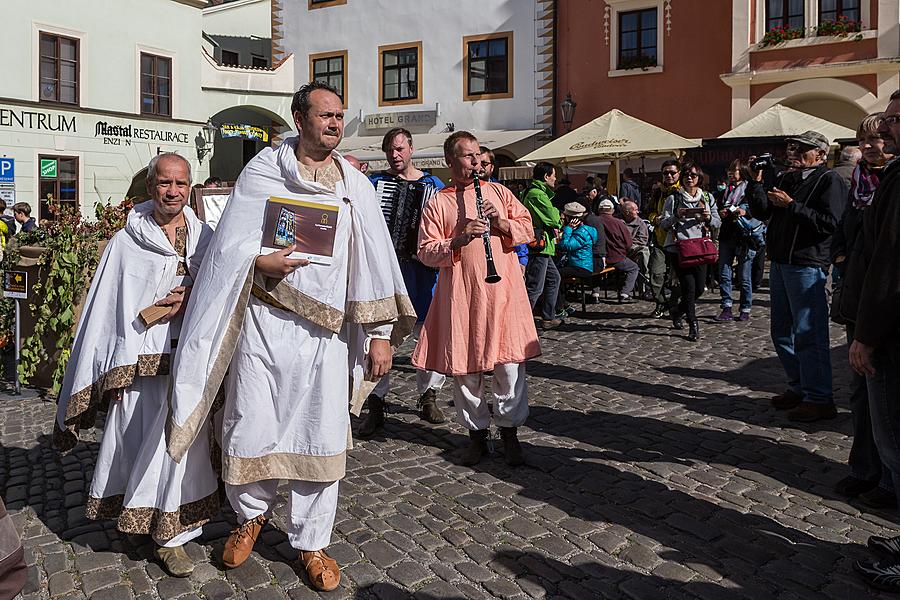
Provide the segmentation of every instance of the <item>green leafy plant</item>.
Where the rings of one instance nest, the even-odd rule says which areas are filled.
[[[76,320],[75,309],[86,292],[99,260],[99,242],[107,240],[124,226],[128,211],[133,205],[127,198],[116,206],[98,203],[95,207],[96,221],[85,221],[73,208],[50,202],[48,207],[54,218],[42,222],[40,228],[25,237],[16,236],[16,245],[21,246],[31,243],[45,248],[37,263],[45,274],[44,280],[35,283],[32,294],[36,301],[28,307],[36,317],[34,331],[23,343],[20,353],[19,376],[27,384],[42,361],[56,360],[51,377],[51,391],[58,393],[74,339]],[[4,261],[4,268],[11,268],[18,260],[17,248],[12,248]],[[53,347],[46,346],[50,339],[54,341]]]
[[[859,33],[862,29],[862,22],[849,19],[842,14],[838,19],[825,21],[819,24],[816,30],[817,36],[839,36],[843,37],[853,33]]]
[[[790,27],[782,25],[774,27],[766,32],[760,43],[760,47],[766,47],[794,39],[799,39],[805,37],[805,29],[802,27]]]

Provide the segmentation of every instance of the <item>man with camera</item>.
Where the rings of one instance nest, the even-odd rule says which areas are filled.
[[[772,405],[778,409],[790,409],[787,415],[790,421],[809,422],[834,418],[836,414],[833,398],[826,285],[831,239],[835,231],[848,194],[847,185],[839,175],[828,169],[825,163],[830,145],[826,137],[816,131],[809,131],[787,139],[786,158],[787,171],[778,176],[773,187],[763,194],[758,181],[761,171],[772,166],[772,162],[760,158],[750,163],[757,180],[750,183],[749,202],[752,216],[768,222],[767,249],[770,260],[771,316],[771,335],[775,349],[789,380],[789,390],[772,398]]]

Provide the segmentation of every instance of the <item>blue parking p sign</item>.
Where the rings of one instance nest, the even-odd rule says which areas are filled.
[[[0,157],[0,183],[14,183],[14,159],[10,158]]]

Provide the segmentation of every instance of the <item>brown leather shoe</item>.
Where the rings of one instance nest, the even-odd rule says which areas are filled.
[[[789,389],[783,393],[772,397],[771,400],[771,405],[778,410],[784,410],[796,408],[803,401],[803,396]]]
[[[252,552],[255,542],[260,532],[267,520],[264,515],[260,515],[247,521],[237,528],[233,530],[223,549],[222,562],[228,568],[235,568],[243,564]]]
[[[801,402],[798,407],[788,412],[787,415],[788,420],[795,422],[803,422],[805,423],[835,418],[837,415],[836,407],[832,404],[823,404],[807,402]]]
[[[340,583],[341,577],[340,570],[335,560],[328,556],[324,549],[316,551],[301,551],[299,558],[305,569],[309,578],[311,584],[316,590],[323,591],[331,591],[337,588]]]
[[[436,393],[434,389],[429,389],[419,398],[417,406],[420,410],[420,417],[427,422],[434,424],[439,424],[445,422],[445,417],[443,413],[436,403]]]

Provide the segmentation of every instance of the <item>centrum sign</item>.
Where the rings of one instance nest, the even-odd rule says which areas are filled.
[[[619,139],[608,139],[596,140],[589,142],[578,142],[570,146],[570,150],[596,149],[603,148],[607,148],[625,146],[629,144],[631,141],[625,138]]]

